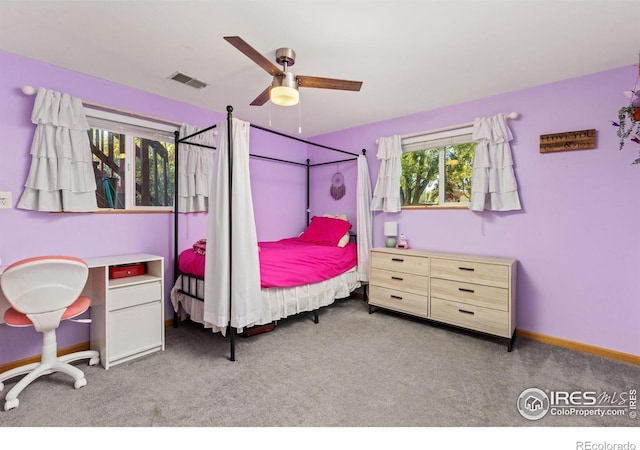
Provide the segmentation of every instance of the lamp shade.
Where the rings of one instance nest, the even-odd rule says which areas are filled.
[[[284,86],[279,86],[277,87],[272,87],[270,91],[270,100],[275,104],[281,106],[291,106],[296,105],[299,101],[299,94],[298,90],[290,87]]]
[[[397,236],[398,228],[398,226],[397,222],[384,222],[384,235],[387,236]]]
[[[298,83],[297,79],[292,72],[286,72],[281,76],[274,76],[270,92],[270,99],[272,103],[281,106],[292,106],[298,104],[299,100]]]

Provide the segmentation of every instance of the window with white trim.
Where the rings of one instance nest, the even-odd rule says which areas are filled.
[[[401,158],[402,172],[400,181],[401,187],[401,202],[403,207],[454,206],[467,206],[471,198],[471,181],[473,157],[476,144],[472,140],[472,127],[466,127],[457,129],[419,135],[402,139],[403,154]]]
[[[175,139],[174,132],[179,128],[148,121],[119,115],[102,111],[84,108],[91,128],[88,132],[91,145],[97,188],[96,195],[99,208],[103,209],[130,210],[172,210],[175,191],[174,183],[175,163]]]

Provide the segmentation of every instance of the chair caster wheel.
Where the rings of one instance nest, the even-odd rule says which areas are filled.
[[[86,386],[87,382],[86,378],[81,378],[83,379],[76,380],[74,384],[74,388],[77,389]]]
[[[4,385],[1,381],[0,384],[0,392],[4,390]]]
[[[11,409],[18,407],[19,403],[19,399],[15,398],[17,399],[9,400],[8,399],[5,403],[4,408],[5,411],[9,411]]]
[[[89,365],[92,366],[99,364],[100,360],[99,356],[94,358],[91,358],[89,361]]]

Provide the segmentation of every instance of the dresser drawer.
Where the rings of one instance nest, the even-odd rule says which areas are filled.
[[[428,295],[428,277],[412,274],[372,268],[371,270],[370,285],[374,285],[391,289],[414,293],[420,295]]]
[[[428,317],[428,297],[425,295],[420,295],[408,292],[399,291],[382,287],[371,285],[369,295],[369,304],[386,308],[423,317]]]
[[[373,268],[414,274],[418,275],[427,276],[429,271],[429,258],[410,255],[378,252],[372,252],[371,257],[370,266]]]
[[[431,258],[431,277],[454,280],[499,287],[504,288],[509,288],[509,267],[505,265],[468,261]]]
[[[431,319],[440,321],[504,337],[511,337],[511,331],[509,328],[509,315],[507,312],[446,300],[431,297]]]
[[[162,299],[161,284],[160,280],[152,282],[136,285],[131,285],[109,289],[108,294],[108,310],[111,311],[160,300]]]
[[[432,278],[430,288],[431,296],[447,300],[451,300],[482,307],[486,307],[503,311],[509,311],[509,294],[508,289],[495,287],[434,278]]]

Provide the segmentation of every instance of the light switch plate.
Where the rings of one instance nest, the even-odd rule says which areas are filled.
[[[0,209],[7,209],[12,208],[12,193],[9,191],[0,191]]]

